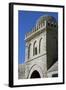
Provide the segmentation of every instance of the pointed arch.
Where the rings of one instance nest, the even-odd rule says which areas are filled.
[[[33,48],[33,56],[36,55],[37,55],[37,41],[34,41]]]
[[[43,52],[42,51],[43,42],[43,38],[40,38],[39,43],[39,53]]]
[[[30,58],[31,54],[31,42],[28,47],[28,60]]]

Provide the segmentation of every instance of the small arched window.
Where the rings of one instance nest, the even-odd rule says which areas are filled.
[[[56,27],[56,23],[55,22],[54,27]]]
[[[37,55],[37,41],[35,41],[33,45],[33,56],[36,55]]]
[[[43,41],[42,37],[39,41],[39,53],[43,52],[42,51]]]
[[[48,26],[50,26],[50,21],[48,21]]]
[[[31,44],[29,44],[28,49],[28,60],[30,58],[31,54],[30,55],[31,51]]]
[[[51,27],[53,27],[53,21],[51,24]]]

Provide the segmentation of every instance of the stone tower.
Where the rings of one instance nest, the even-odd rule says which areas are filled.
[[[58,55],[57,51],[58,53],[57,48],[58,43],[57,38],[58,38],[57,35],[58,37],[57,30],[58,30],[57,27],[57,23],[54,17],[50,16],[41,16],[37,21],[35,27],[30,31],[32,32],[28,32],[25,36],[25,43],[26,41],[25,50],[25,78],[39,78],[48,77],[47,74],[48,69],[52,66],[52,64],[58,60],[57,53]]]

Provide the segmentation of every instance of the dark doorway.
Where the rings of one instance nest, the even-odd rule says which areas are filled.
[[[58,77],[58,74],[53,74],[52,77]]]
[[[31,75],[30,79],[31,78],[40,78],[40,76],[39,72],[35,70]]]

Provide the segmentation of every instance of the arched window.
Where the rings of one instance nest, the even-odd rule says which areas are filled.
[[[48,21],[48,26],[50,26],[50,21]]]
[[[28,49],[28,60],[30,58],[31,54],[30,55],[31,51],[31,44],[29,44]]]
[[[43,52],[42,51],[43,41],[42,37],[39,41],[39,53]]]
[[[37,42],[35,41],[33,45],[33,56],[36,55],[37,55]]]

